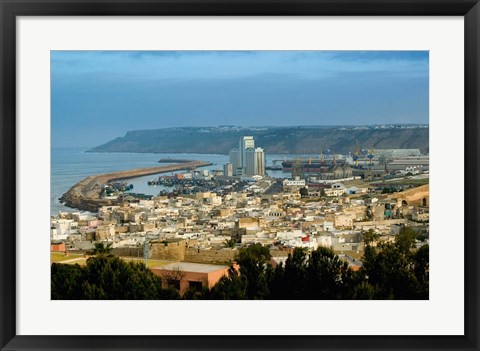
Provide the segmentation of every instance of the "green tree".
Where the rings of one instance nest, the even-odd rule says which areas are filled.
[[[429,295],[429,245],[424,245],[418,249],[415,254],[413,258],[414,266],[414,273],[417,279],[420,284],[420,290],[421,288],[420,294],[423,298],[428,299]]]
[[[365,245],[370,245],[375,242],[379,239],[379,235],[372,229],[367,230],[369,231],[363,232],[362,233],[362,239]]]
[[[281,265],[277,266],[273,273],[270,282],[270,299],[349,299],[354,298],[354,289],[364,277],[362,274],[354,272],[348,267],[348,263],[340,259],[330,248],[320,247],[309,254],[304,248],[295,248],[292,253],[288,257],[285,263],[285,268]]]
[[[51,296],[52,300],[65,299],[74,300],[78,300],[83,298],[82,282],[84,281],[84,270],[77,264],[73,265],[52,263],[51,268]]]
[[[116,257],[111,257],[101,254],[98,256],[89,258],[85,267],[81,267],[77,265],[52,264],[51,271],[52,290],[51,293],[52,299],[83,299],[136,300],[159,299],[179,299],[178,291],[171,289],[163,289],[161,279],[155,275],[142,263],[126,262]]]
[[[396,236],[395,241],[396,244],[401,253],[406,254],[408,254],[413,247],[414,249],[415,242],[417,235],[417,233],[412,229],[408,227],[403,227],[400,231],[400,233]]]
[[[240,267],[240,274],[246,282],[246,294],[248,299],[262,299],[267,297],[269,293],[268,288],[268,282],[267,278],[272,268],[268,262],[271,257],[269,249],[259,244],[254,244],[240,249],[236,257],[236,260]]]
[[[223,276],[213,287],[210,292],[210,299],[233,300],[240,300],[247,299],[247,283],[246,278],[242,277],[233,267],[230,267],[228,274],[228,276]]]
[[[343,296],[342,286],[343,284],[343,277],[347,272],[349,270],[347,262],[341,260],[331,249],[323,247],[319,247],[314,251],[312,252],[308,260],[307,272],[308,286],[308,296],[312,299],[337,299]]]
[[[96,242],[92,251],[92,254],[95,255],[107,255],[105,256],[111,255],[112,249],[112,243],[110,242],[106,243],[100,242]]]
[[[397,236],[394,243],[383,243],[374,248],[369,245],[366,246],[363,260],[364,272],[369,284],[375,289],[375,298],[380,299],[428,299],[428,246],[425,246],[418,250],[415,249],[415,241],[416,233],[410,228],[403,228]]]
[[[233,238],[226,240],[224,242],[225,247],[234,249],[236,245],[236,240]]]
[[[363,281],[354,287],[352,298],[352,299],[359,300],[371,300],[375,298],[375,288],[367,282]]]
[[[306,298],[308,290],[307,273],[307,251],[302,248],[295,248],[291,254],[289,254],[285,264],[284,274],[283,293],[284,294],[283,298],[288,299],[299,299]]]
[[[303,187],[299,189],[299,194],[300,192],[301,197],[307,197],[308,195],[308,189],[305,187]]]

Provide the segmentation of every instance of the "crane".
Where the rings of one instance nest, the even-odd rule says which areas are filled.
[[[371,167],[373,163],[374,152],[373,145],[368,151],[367,157],[369,158],[370,162],[370,167]]]
[[[358,168],[358,161],[360,153],[360,146],[357,142],[357,146],[356,150],[353,155],[353,159],[355,162],[355,167]]]

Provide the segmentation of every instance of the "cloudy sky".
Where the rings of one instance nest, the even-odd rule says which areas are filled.
[[[129,130],[184,126],[214,126],[228,124],[244,126],[339,125],[354,125],[396,123],[428,123],[429,55],[426,51],[172,51],[51,51],[51,82],[52,146],[95,146],[122,135]]]

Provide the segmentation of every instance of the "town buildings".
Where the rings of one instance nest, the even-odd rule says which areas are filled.
[[[59,244],[64,243],[66,251],[80,253],[90,251],[96,242],[111,242],[114,255],[142,258],[147,251],[148,258],[175,262],[219,265],[224,267],[210,271],[199,271],[189,266],[189,270],[184,269],[191,277],[179,289],[187,289],[190,285],[200,287],[210,286],[234,260],[239,247],[256,243],[269,247],[272,257],[282,261],[296,247],[313,250],[320,246],[330,247],[352,266],[361,265],[363,250],[362,232],[372,229],[386,241],[393,240],[403,226],[411,227],[426,239],[421,245],[428,242],[429,197],[428,184],[395,193],[384,194],[366,183],[362,185],[357,181],[356,185],[337,183],[327,186],[321,195],[315,187],[306,197],[301,195],[298,187],[292,185],[274,193],[259,192],[247,182],[242,191],[235,191],[219,194],[212,192],[200,192],[187,196],[159,196],[149,200],[140,200],[122,203],[114,206],[103,206],[94,214],[76,212],[62,213],[51,219],[51,239],[56,251]],[[233,239],[234,245],[226,244]],[[166,272],[155,271],[159,275]],[[257,183],[266,182],[264,178]]]
[[[428,171],[413,177],[386,178],[381,182],[351,176],[351,166],[336,163],[332,178],[345,177],[341,179],[320,179],[308,176],[285,179],[264,176],[264,156],[262,148],[255,148],[253,137],[242,137],[238,147],[230,152],[230,163],[224,165],[223,175],[201,171],[181,173],[171,177],[180,187],[191,186],[191,181],[201,180],[214,185],[187,193],[172,193],[147,199],[120,196],[115,205],[101,206],[96,213],[64,212],[51,218],[51,252],[85,253],[93,249],[96,242],[112,243],[113,254],[122,257],[156,259],[170,262],[168,266],[150,268],[155,273],[172,282],[181,292],[192,288],[198,290],[211,286],[223,276],[234,262],[239,248],[258,243],[269,248],[274,263],[282,262],[297,246],[309,252],[321,246],[332,248],[337,255],[355,269],[361,267],[364,247],[363,234],[370,229],[380,236],[379,242],[394,240],[403,227],[409,227],[418,233],[417,247],[429,242],[429,196]],[[176,282],[173,276],[181,271],[182,278]],[[417,186],[426,179],[427,184]]]

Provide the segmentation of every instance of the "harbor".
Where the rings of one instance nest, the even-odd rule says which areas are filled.
[[[171,172],[179,170],[192,169],[211,165],[211,162],[197,161],[190,161],[192,162],[171,165],[127,170],[97,175],[89,176],[77,183],[58,199],[67,206],[70,207],[88,211],[97,211],[98,207],[103,206],[108,206],[117,203],[118,197],[114,195],[106,196],[102,196],[102,190],[110,187],[110,183],[121,181],[132,178],[149,175]]]

